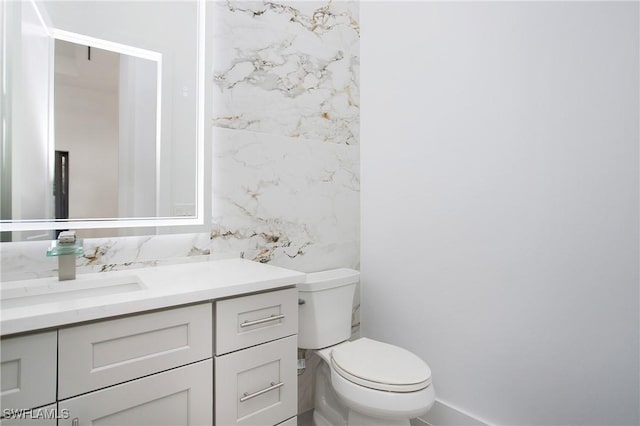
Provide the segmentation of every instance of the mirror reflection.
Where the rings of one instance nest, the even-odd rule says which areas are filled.
[[[158,88],[158,62],[152,60],[62,40],[55,40],[54,111],[55,144],[54,185],[55,219],[64,219],[135,217],[154,217],[156,208],[156,161],[159,93]]]

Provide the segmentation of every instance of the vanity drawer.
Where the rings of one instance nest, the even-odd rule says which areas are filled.
[[[220,355],[298,333],[298,321],[297,288],[287,289],[224,300],[216,302],[216,354]]]
[[[228,426],[233,425],[275,425],[296,415],[297,407],[297,335],[285,338],[215,358],[215,412],[216,424]]]
[[[190,426],[212,426],[212,375],[212,360],[210,359],[114,386],[59,402],[60,411],[67,414],[66,418],[59,421],[57,426],[117,425],[122,426],[157,426],[161,425]]]
[[[212,304],[206,303],[197,305],[117,319],[60,329],[59,334],[59,400],[189,363],[212,357]]]
[[[0,407],[4,409],[29,409],[56,402],[56,375],[57,331],[51,331],[42,333],[0,339],[1,366],[0,364],[1,382]]]

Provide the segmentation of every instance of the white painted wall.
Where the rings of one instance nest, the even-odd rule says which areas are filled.
[[[154,61],[127,55],[120,55],[119,103],[118,107],[119,121],[118,165],[119,173],[118,204],[119,210],[118,217],[156,217],[156,162],[157,70],[158,64]]]
[[[589,2],[363,3],[361,8],[362,32],[362,320],[364,335],[401,345],[419,354],[431,365],[438,398],[490,423],[516,425],[639,424],[639,272],[638,259],[639,149],[639,4],[635,2]]]
[[[118,136],[119,124],[118,107],[119,97],[117,91],[107,91],[61,83],[56,78],[55,89],[55,149],[69,152],[69,215],[70,219],[85,218],[118,217]],[[96,235],[85,230],[87,237]]]
[[[121,101],[119,94],[120,54],[93,47],[89,61],[87,47],[79,44],[55,40],[54,104],[55,150],[69,151],[69,219],[118,217],[119,207],[118,197],[119,179],[119,105]],[[96,237],[102,234],[96,230],[82,231],[82,237]]]

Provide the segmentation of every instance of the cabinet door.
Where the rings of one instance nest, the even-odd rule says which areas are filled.
[[[54,403],[56,399],[56,377],[57,335],[56,331],[52,331],[9,338],[3,338],[0,342],[1,364],[0,368],[1,376],[1,387],[0,406],[4,409],[28,409]]]
[[[212,304],[203,304],[138,315],[65,328],[59,331],[59,399],[63,399],[190,363],[206,359],[212,357]]]
[[[59,410],[68,410],[69,418],[59,420],[58,426],[159,426],[177,426],[211,425],[213,414],[212,405],[213,397],[212,392],[213,384],[212,359],[203,361],[97,391],[59,402]],[[77,419],[77,423],[72,422]]]
[[[57,426],[57,418],[65,415],[65,413],[58,412],[56,403],[51,405],[35,409],[19,410],[3,409],[2,415],[7,416],[0,421],[0,426]]]
[[[215,416],[217,425],[241,425],[245,426],[252,425],[261,426],[277,424],[297,414],[297,336],[292,336],[215,358],[216,373],[215,384]]]

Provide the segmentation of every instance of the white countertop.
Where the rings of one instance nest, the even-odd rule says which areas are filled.
[[[230,259],[209,262],[191,263],[131,270],[86,274],[78,274],[76,280],[59,282],[56,277],[1,283],[2,291],[23,292],[28,295],[31,288],[46,286],[52,288],[68,285],[81,285],[85,282],[98,281],[108,278],[116,280],[136,277],[145,288],[139,290],[107,295],[60,300],[53,302],[32,304],[28,306],[4,308],[0,312],[0,335],[6,335],[62,326],[87,321],[222,298],[294,285],[305,281],[306,274],[242,259]]]

